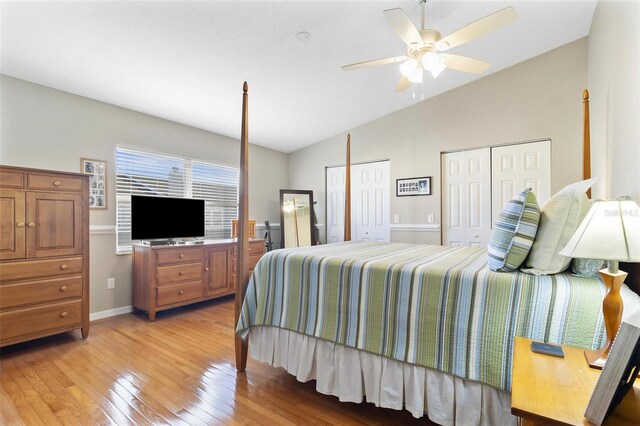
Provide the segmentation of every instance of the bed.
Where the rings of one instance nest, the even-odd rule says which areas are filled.
[[[569,273],[538,276],[516,272],[492,272],[487,267],[486,249],[390,243],[346,242],[314,247],[276,250],[263,256],[251,276],[242,267],[243,238],[241,233],[246,221],[246,156],[244,137],[241,158],[241,194],[238,281],[248,285],[239,287],[236,302],[236,358],[239,371],[246,369],[247,341],[253,358],[287,370],[301,381],[315,380],[318,392],[337,396],[342,401],[358,402],[367,401],[386,408],[407,409],[417,418],[426,414],[437,424],[516,424],[516,418],[510,414],[510,388],[513,337],[518,336],[592,349],[600,347],[605,340],[604,323],[600,309],[605,289],[600,279],[573,276]],[[627,314],[639,308],[638,296],[626,287],[621,290]],[[245,84],[243,110],[246,114],[247,88]],[[243,136],[247,135],[246,122],[243,118]]]

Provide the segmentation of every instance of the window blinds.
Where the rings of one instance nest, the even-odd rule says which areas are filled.
[[[231,219],[237,219],[239,170],[233,167],[223,166],[199,160],[137,150],[117,146],[116,151],[116,186],[117,222],[116,228],[117,236],[117,253],[128,253],[131,249],[131,195],[140,195],[185,198],[205,199],[205,238],[210,239],[231,238]]]

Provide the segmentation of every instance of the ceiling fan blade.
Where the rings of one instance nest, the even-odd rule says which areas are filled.
[[[476,59],[470,57],[448,54],[439,54],[440,58],[444,65],[451,69],[455,70],[469,73],[480,74],[487,70],[490,66],[490,64],[486,62]]]
[[[409,57],[405,56],[396,56],[398,57],[393,57],[382,59],[366,61],[352,64],[343,66],[340,68],[345,71],[360,69],[375,66],[388,64],[400,62],[405,60]]]
[[[396,92],[400,92],[404,91],[410,87],[411,83],[408,79],[407,77],[402,76],[395,89]]]
[[[483,36],[517,20],[517,13],[513,7],[508,7],[503,9],[471,23],[459,29],[438,41],[437,46],[439,51],[445,51],[449,49],[463,44]]]
[[[396,32],[401,39],[409,46],[413,44],[422,44],[422,38],[418,30],[403,9],[399,8],[394,9],[389,9],[384,11],[384,15],[387,21]]]

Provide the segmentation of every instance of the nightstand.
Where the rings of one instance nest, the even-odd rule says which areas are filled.
[[[575,347],[563,346],[565,357],[559,358],[531,352],[531,339],[516,337],[514,343],[511,413],[520,417],[520,425],[593,425],[583,415],[601,371],[589,368],[584,355],[584,350]],[[621,403],[604,422],[603,426],[627,425],[640,425],[640,381],[636,380],[634,387],[630,390]]]

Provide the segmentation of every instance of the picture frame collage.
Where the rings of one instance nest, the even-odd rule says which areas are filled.
[[[89,175],[89,205],[90,209],[107,209],[107,162],[103,160],[99,160],[86,158],[81,158],[81,172]]]
[[[420,177],[410,178],[396,179],[396,196],[407,196],[428,195],[432,195],[432,190],[431,181],[433,179],[429,176],[427,177]]]

